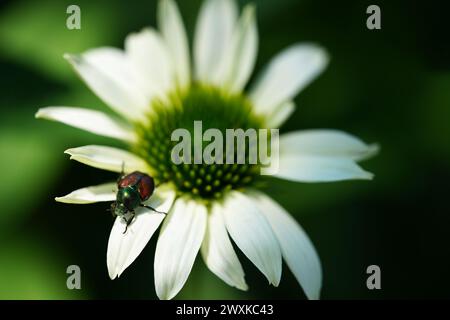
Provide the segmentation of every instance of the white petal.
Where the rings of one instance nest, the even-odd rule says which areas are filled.
[[[122,166],[124,166],[124,171],[127,172],[137,171],[148,172],[148,166],[144,160],[129,152],[124,150],[105,146],[90,145],[86,146],[66,150],[65,153],[71,155],[70,159],[72,159],[93,167],[114,172],[122,172]]]
[[[147,244],[150,239],[163,220],[166,215],[157,213],[144,208],[139,208],[136,212],[135,218],[126,230],[126,224],[121,217],[117,217],[114,224],[109,238],[107,254],[107,264],[110,278],[113,279],[120,276],[123,272],[139,255]],[[166,190],[164,192],[157,189],[154,194],[145,204],[150,206],[161,212],[169,212],[175,197],[175,192]]]
[[[56,197],[55,200],[59,202],[65,203],[76,204],[87,204],[99,202],[103,202],[114,201],[116,198],[116,193],[117,187],[116,183],[107,183],[102,185],[92,186],[76,190],[62,197]]]
[[[132,120],[139,120],[146,109],[148,104],[147,100],[143,93],[138,89],[137,82],[131,71],[131,67],[124,53],[118,49],[110,48],[101,48],[88,51],[81,55],[76,55],[66,54],[65,57],[73,66],[77,72],[98,97],[99,97],[114,110],[126,118]]]
[[[285,154],[316,156],[339,157],[346,157],[357,161],[365,159],[375,154],[378,149],[378,145],[368,145],[356,137],[347,133],[336,130],[307,130],[303,131],[296,131],[284,134],[280,137],[280,150]]]
[[[62,123],[88,131],[96,134],[118,139],[132,143],[137,139],[131,127],[123,122],[108,115],[102,112],[98,111],[81,108],[71,107],[48,107],[39,109],[36,114],[36,118],[40,118],[62,122]]]
[[[242,251],[266,277],[273,286],[278,286],[281,277],[282,265],[281,253],[278,242],[268,222],[264,216],[249,198],[243,194],[233,191],[226,200],[224,206],[224,215],[226,227],[231,237],[237,245]]]
[[[302,287],[309,299],[319,299],[322,282],[322,271],[320,261],[317,253],[310,239],[302,228],[292,216],[277,203],[267,196],[258,192],[255,201],[256,204],[264,214],[271,225],[280,245],[282,254],[287,264]]]
[[[223,64],[232,41],[233,32],[237,18],[237,8],[235,0],[209,0],[204,2],[197,22],[196,31],[194,39],[194,54],[197,79],[202,82],[214,84],[214,85],[223,84],[224,79],[220,79],[220,71],[224,68]]]
[[[353,160],[349,158],[328,157],[314,156],[297,156],[280,154],[280,161],[279,170],[275,176],[288,180],[300,182],[328,182],[345,180],[358,179],[369,180],[373,178],[373,174],[364,170]]]
[[[252,90],[250,96],[255,106],[259,113],[268,113],[284,102],[292,99],[324,70],[328,62],[328,57],[325,51],[321,48],[312,44],[297,44],[285,50],[274,58],[263,73],[256,85]]]
[[[134,71],[143,91],[147,96],[150,99],[156,96],[160,98],[164,96],[174,85],[174,72],[172,62],[169,51],[166,44],[160,35],[154,29],[145,29],[142,31],[128,36],[125,43],[126,51],[132,65]]]
[[[163,224],[157,244],[154,263],[155,283],[156,293],[160,299],[171,299],[181,290],[189,275],[202,242],[206,228],[207,216],[206,208],[202,205],[182,199],[178,199]]]
[[[228,63],[226,66],[226,88],[232,92],[240,92],[247,83],[250,76],[254,68],[256,60],[258,47],[258,37],[254,5],[247,5],[244,9],[239,22],[234,32],[230,48]]]
[[[178,85],[183,88],[190,84],[190,58],[187,37],[183,22],[176,3],[172,0],[160,0],[158,11],[158,26],[168,47],[175,66],[175,72]]]
[[[223,216],[223,208],[218,204],[213,206],[208,218],[208,224],[201,250],[202,255],[205,262],[209,269],[225,282],[229,285],[242,290],[247,290],[248,288],[244,278],[244,272],[232,245],[227,233]]]
[[[267,116],[267,126],[270,128],[278,128],[282,126],[285,122],[292,114],[295,111],[296,107],[294,102],[293,101],[289,101],[284,103],[275,110],[271,114]]]

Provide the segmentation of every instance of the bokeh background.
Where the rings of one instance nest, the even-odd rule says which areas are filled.
[[[373,182],[354,181],[326,184],[302,184],[274,181],[267,190],[290,211],[309,233],[321,257],[324,273],[322,299],[448,298],[450,283],[450,219],[449,215],[450,147],[450,48],[448,24],[449,5],[442,1],[376,1],[382,12],[382,30],[370,31],[366,27],[368,1],[256,0],[260,37],[259,70],[275,54],[290,44],[300,41],[314,41],[327,48],[333,60],[326,72],[296,99],[298,110],[281,131],[311,128],[334,128],[351,132],[369,142],[379,142],[382,152],[363,166],[377,175]],[[56,203],[52,198],[78,188],[116,178],[114,174],[101,171],[70,161],[63,151],[67,148],[86,144],[117,143],[56,123],[34,120],[34,114],[39,107],[54,105],[82,106],[107,110],[106,106],[86,88],[62,57],[65,52],[79,53],[89,48],[107,45],[122,47],[125,36],[146,26],[155,26],[155,1],[16,0],[1,2],[0,7],[0,257],[0,299],[43,299],[156,298],[153,281],[153,256],[156,236],[136,261],[117,281],[109,280],[106,265],[106,247],[112,221],[105,204],[79,206]],[[196,299],[270,298],[304,299],[304,294],[285,265],[280,288],[270,287],[257,269],[241,256],[250,290],[241,292],[227,286],[207,270],[202,260],[198,259],[186,285],[177,298]],[[178,1],[191,38],[201,0]],[[80,265],[82,272],[82,290],[69,291],[66,287],[66,267],[73,264]],[[366,267],[372,264],[380,265],[382,274],[382,290],[369,291],[366,287]],[[75,3],[81,7],[82,30],[66,30],[66,7]]]

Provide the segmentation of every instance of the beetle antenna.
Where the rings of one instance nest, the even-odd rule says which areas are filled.
[[[166,212],[162,212],[157,210],[152,207],[147,205],[141,204],[141,207],[143,207],[153,211],[157,213],[163,214],[166,215],[168,214]]]
[[[121,172],[116,182],[118,183],[124,176],[125,174],[124,170],[125,168],[125,163],[126,162],[122,161],[121,168]]]

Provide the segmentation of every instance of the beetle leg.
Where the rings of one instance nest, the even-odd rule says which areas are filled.
[[[153,211],[157,213],[163,214],[166,215],[168,214],[166,212],[162,212],[157,210],[152,207],[147,205],[141,204],[141,207],[143,207]]]
[[[128,221],[124,216],[123,219],[126,224],[123,234],[125,234],[127,232],[128,226]]]
[[[121,170],[120,176],[118,178],[116,182],[118,183],[125,175],[124,168],[125,170],[125,163],[126,162],[122,161]]]
[[[135,215],[134,211],[132,213],[131,211],[131,216],[132,217],[128,218],[123,217],[124,221],[125,219],[126,225],[125,229],[123,233],[124,235],[127,231],[128,227],[133,221],[135,217]]]

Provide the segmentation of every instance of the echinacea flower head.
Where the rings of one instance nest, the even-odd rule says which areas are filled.
[[[215,128],[223,132],[228,128],[267,129],[280,127],[295,110],[294,97],[324,70],[328,62],[328,56],[320,46],[313,44],[296,44],[284,50],[272,60],[253,84],[246,89],[256,61],[259,41],[254,6],[249,4],[240,13],[234,0],[205,0],[197,22],[191,56],[184,25],[176,4],[173,0],[161,0],[158,9],[158,30],[148,28],[127,37],[124,50],[104,47],[90,50],[82,54],[66,54],[66,58],[89,88],[115,112],[116,117],[97,111],[75,107],[50,107],[39,109],[37,117],[58,121],[84,130],[123,141],[124,149],[95,145],[82,146],[66,150],[72,159],[96,168],[116,172],[140,171],[154,177],[157,186],[155,192],[144,204],[169,214],[157,214],[145,208],[137,208],[134,219],[124,234],[125,221],[117,216],[111,232],[107,252],[107,266],[111,279],[118,278],[138,256],[156,231],[160,228],[154,260],[154,277],[156,292],[160,299],[171,299],[180,291],[187,279],[199,252],[210,270],[226,283],[241,290],[248,290],[243,270],[231,240],[275,287],[280,283],[283,258],[309,299],[319,299],[322,281],[321,263],[312,243],[297,221],[281,206],[259,189],[260,170],[258,164],[174,164],[170,155],[176,143],[170,138],[175,129],[182,128],[192,131],[194,121],[202,120],[203,130]],[[377,146],[370,146],[350,134],[335,130],[296,131],[281,135],[279,145],[279,171],[272,177],[301,182],[326,182],[354,179],[371,179],[372,175],[356,163],[374,154]],[[55,199],[60,202],[78,204],[116,201],[117,183],[112,182],[80,189]]]

